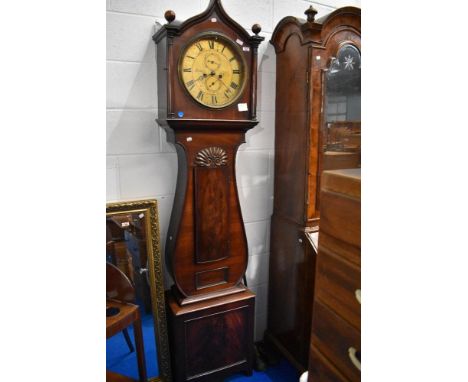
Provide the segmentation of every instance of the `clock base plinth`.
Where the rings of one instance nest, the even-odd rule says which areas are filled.
[[[254,316],[255,296],[249,289],[242,292],[195,303],[184,306],[180,306],[170,290],[166,292],[166,296],[169,332],[173,370],[173,378],[175,382],[190,381],[221,381],[232,373],[241,372],[251,375],[253,370],[254,341]]]
[[[204,301],[229,295],[246,291],[248,289],[244,285],[240,284],[231,288],[224,289],[200,295],[190,296],[188,297],[184,296],[180,293],[174,284],[171,289],[173,295],[177,302],[181,306],[185,306],[190,304]]]

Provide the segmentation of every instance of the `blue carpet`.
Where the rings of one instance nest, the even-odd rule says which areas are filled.
[[[106,365],[107,369],[112,371],[135,379],[139,379],[136,357],[136,352],[130,353],[130,352],[122,332],[108,339],[106,345]],[[254,382],[258,381],[269,382],[298,382],[299,375],[295,368],[284,359],[278,365],[270,367],[266,371],[260,372],[254,371],[252,376],[248,377],[241,373],[232,375],[224,381],[226,382],[236,382],[245,381]],[[146,314],[142,316],[142,325],[145,351],[147,372],[148,377],[153,377],[158,375],[157,357],[153,325],[153,319],[151,314]],[[128,331],[133,343],[134,342],[133,326],[129,326]]]
[[[122,332],[106,340],[106,369],[135,379],[139,379],[138,368],[136,357],[136,350],[131,354]],[[142,326],[146,363],[147,373],[148,377],[153,377],[159,374],[158,369],[156,348],[154,332],[153,318],[151,314],[146,314],[142,316]],[[129,335],[134,345],[134,340],[133,325],[128,328]]]
[[[252,382],[257,381],[261,381],[268,382],[266,381],[281,382],[299,382],[299,374],[297,371],[290,363],[283,359],[277,366],[273,366],[262,372],[254,371],[253,376],[247,377],[243,374],[236,374],[226,379],[225,378],[225,382],[232,382],[247,381]]]

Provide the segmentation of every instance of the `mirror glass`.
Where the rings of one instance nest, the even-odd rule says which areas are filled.
[[[350,168],[359,168],[361,164],[361,54],[357,47],[351,44],[344,44],[339,48],[336,57],[331,58],[330,67],[325,71],[324,82],[325,87],[324,98],[324,109],[320,140],[320,171]]]
[[[146,375],[149,381],[168,380],[162,377],[165,373],[161,371],[157,344],[161,344],[161,334],[166,335],[165,317],[154,317],[154,313],[159,315],[161,304],[164,309],[162,274],[154,270],[154,259],[157,258],[160,265],[159,240],[159,231],[157,227],[157,216],[151,217],[151,208],[134,209],[134,207],[125,209],[125,204],[108,204],[106,218],[106,267],[107,271],[106,284],[106,319],[107,323],[106,362],[107,372],[115,373],[129,377],[135,380],[141,380],[140,370],[138,362],[138,345],[139,341],[135,336],[135,329],[138,338],[138,331],[133,324],[128,325],[125,321],[125,308],[118,303],[136,306],[141,320]],[[120,307],[120,312],[109,311],[110,307]],[[157,329],[162,326],[164,333],[158,333]],[[152,201],[155,212],[156,210],[156,201]],[[156,224],[152,224],[151,219],[156,219]],[[124,289],[123,293],[119,293],[119,289]],[[163,340],[162,348],[166,347]],[[108,328],[113,325],[112,329]]]

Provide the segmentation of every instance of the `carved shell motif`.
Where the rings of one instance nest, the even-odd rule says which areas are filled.
[[[219,147],[208,147],[198,152],[195,160],[195,164],[199,166],[208,167],[216,167],[223,166],[227,164],[227,158],[228,160],[227,154],[225,150]]]

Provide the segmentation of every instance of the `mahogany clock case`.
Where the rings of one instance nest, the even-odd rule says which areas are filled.
[[[166,244],[166,266],[174,281],[173,289],[167,293],[168,321],[174,381],[220,381],[230,372],[241,371],[251,373],[253,360],[253,329],[255,296],[242,282],[247,266],[248,254],[247,240],[237,190],[235,163],[238,147],[245,142],[245,133],[256,125],[257,47],[264,38],[259,36],[260,26],[253,26],[253,37],[225,13],[220,0],[211,0],[206,11],[181,23],[175,20],[175,13],[167,10],[165,17],[168,22],[152,37],[156,44],[159,112],[158,122],[167,132],[168,140],[175,145],[178,158],[177,184]],[[223,81],[225,74],[215,68],[204,70],[222,61],[233,71],[226,78],[236,78],[239,91],[235,102],[226,102],[224,108],[204,99],[200,91],[191,92],[191,84],[181,80],[179,75],[184,69],[201,70],[207,77],[201,76],[200,80],[211,80],[196,85],[205,89]],[[206,67],[201,64],[180,67],[188,50],[196,60],[200,54]],[[232,64],[218,54],[222,44],[232,47]],[[213,36],[212,40],[201,43],[202,36]],[[233,73],[239,69],[245,73]]]
[[[178,170],[176,192],[167,238],[166,251],[166,265],[175,283],[174,294],[181,305],[229,294],[242,292],[247,288],[241,283],[247,267],[248,251],[247,242],[237,190],[235,167],[235,160],[238,148],[245,140],[245,132],[257,124],[256,111],[257,49],[263,37],[257,35],[262,29],[257,25],[253,28],[255,35],[251,35],[227,15],[219,0],[212,0],[204,12],[182,23],[177,21],[173,12],[166,12],[167,23],[152,37],[157,46],[157,62],[159,113],[158,123],[166,129],[169,141],[175,144],[178,157]],[[188,92],[179,75],[179,62],[187,48],[198,39],[206,35],[223,36],[222,41],[235,49],[240,55],[239,64],[245,72],[243,76],[244,82],[237,101],[222,108],[203,105]],[[211,49],[205,45],[202,49]]]

